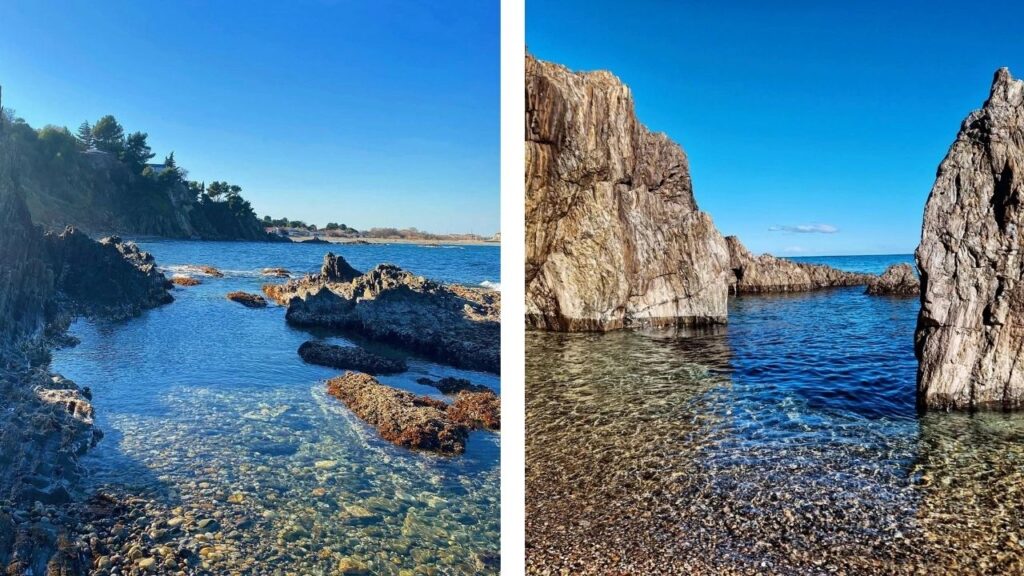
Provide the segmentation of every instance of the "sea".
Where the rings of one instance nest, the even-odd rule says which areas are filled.
[[[528,569],[538,573],[807,574],[1024,574],[1024,414],[919,412],[915,406],[914,335],[919,299],[867,296],[862,286],[801,293],[731,297],[726,326],[699,330],[619,331],[605,334],[528,332],[526,350],[527,535]],[[914,261],[912,254],[793,258],[856,272],[880,273],[891,264]]]
[[[464,455],[447,458],[391,446],[325,391],[325,380],[339,374],[337,370],[303,363],[296,350],[310,338],[345,345],[345,337],[329,332],[294,328],[285,323],[285,307],[250,309],[225,299],[226,293],[237,290],[259,293],[263,283],[285,281],[261,275],[263,267],[287,268],[295,278],[317,270],[330,249],[361,271],[388,262],[440,282],[500,288],[499,248],[491,246],[344,245],[280,244],[159,240],[138,242],[169,276],[186,272],[189,265],[210,265],[224,272],[222,278],[194,275],[202,285],[173,289],[174,302],[122,322],[77,321],[70,331],[81,343],[55,352],[51,369],[92,390],[97,425],[105,436],[84,459],[86,493],[110,492],[152,501],[170,517],[217,519],[216,530],[199,538],[217,546],[206,568],[211,573],[336,574],[342,561],[375,574],[482,574],[498,572],[500,545],[500,434],[472,432]],[[408,372],[379,378],[382,383],[441,399],[436,389],[416,383],[417,378],[463,377],[501,393],[497,375],[463,371],[411,357]]]

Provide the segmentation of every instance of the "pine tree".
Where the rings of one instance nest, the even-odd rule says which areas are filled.
[[[77,131],[77,137],[83,148],[87,150],[93,148],[94,140],[91,124],[87,121],[84,121],[79,127]]]

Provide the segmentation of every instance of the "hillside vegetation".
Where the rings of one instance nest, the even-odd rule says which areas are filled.
[[[0,162],[10,163],[7,168],[22,190],[34,221],[49,229],[60,229],[71,224],[93,235],[114,233],[123,235],[232,240],[271,240],[248,202],[241,197],[241,187],[223,182],[204,183],[188,180],[187,171],[176,165],[173,152],[160,164],[150,164],[154,156],[147,142],[147,134],[142,132],[127,133],[113,116],[105,116],[93,124],[83,123],[74,134],[65,127],[47,126],[37,130],[8,110],[0,112],[0,136],[9,152]]]

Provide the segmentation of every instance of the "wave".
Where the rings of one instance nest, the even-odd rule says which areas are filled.
[[[500,292],[501,290],[501,286],[500,282],[493,282],[486,280],[482,282],[481,281],[480,286],[485,288]]]

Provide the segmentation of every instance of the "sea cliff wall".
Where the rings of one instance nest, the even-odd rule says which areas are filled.
[[[726,321],[729,255],[726,244],[707,214],[699,210],[694,198],[686,153],[665,135],[652,133],[637,120],[629,88],[608,72],[575,73],[560,65],[526,57],[526,246],[527,323],[534,327],[558,330],[607,330],[630,326],[716,323]]]

